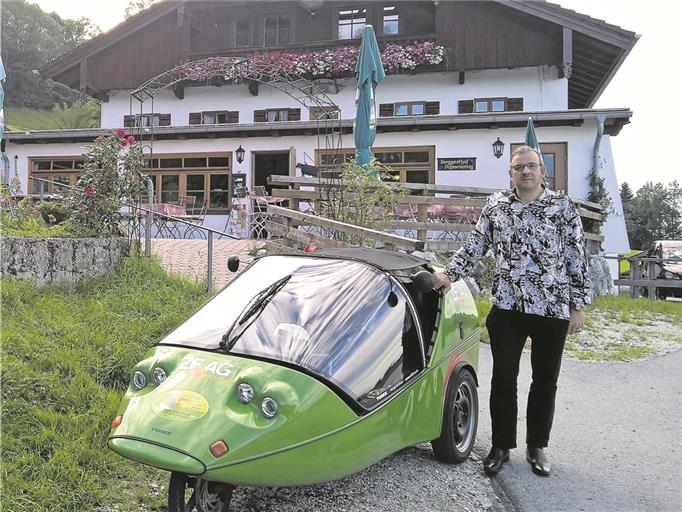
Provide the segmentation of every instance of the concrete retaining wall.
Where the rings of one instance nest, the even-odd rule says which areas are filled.
[[[0,273],[5,277],[30,280],[37,285],[56,283],[73,283],[105,274],[109,268],[119,263],[128,253],[129,246],[127,239],[119,238],[25,238],[1,236],[0,241]]]

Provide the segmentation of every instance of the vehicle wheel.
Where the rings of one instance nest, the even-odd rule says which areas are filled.
[[[469,370],[461,369],[452,377],[448,386],[443,414],[443,423],[440,437],[432,441],[432,445],[435,457],[441,461],[449,463],[459,463],[466,460],[473,447],[476,437],[478,417],[478,398],[476,384],[473,376]]]
[[[211,482],[200,478],[194,478],[182,473],[172,472],[170,478],[168,492],[168,512],[227,512],[231,501],[234,486],[226,483]]]

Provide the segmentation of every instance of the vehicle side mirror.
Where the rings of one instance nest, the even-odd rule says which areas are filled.
[[[239,269],[240,261],[239,257],[237,255],[233,255],[228,258],[227,265],[227,267],[229,271],[234,273],[235,272]]]
[[[435,284],[435,280],[433,274],[427,270],[421,270],[411,276],[412,281],[420,292],[427,292],[433,290]]]

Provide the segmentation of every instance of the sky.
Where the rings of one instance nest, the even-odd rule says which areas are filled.
[[[641,37],[594,107],[599,108],[628,108],[633,111],[631,123],[625,126],[619,135],[611,138],[612,146],[619,184],[626,180],[635,191],[647,181],[668,183],[674,180],[682,181],[682,166],[677,161],[677,151],[682,150],[682,72],[679,67],[682,62],[682,0],[552,0],[562,6],[635,32]],[[121,22],[128,0],[35,0],[45,12],[55,11],[63,18],[87,17],[105,32]],[[542,140],[541,127],[537,135]]]

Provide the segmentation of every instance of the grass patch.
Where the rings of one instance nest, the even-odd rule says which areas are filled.
[[[55,115],[51,109],[38,109],[26,107],[16,107],[8,106],[4,108],[5,114],[5,120],[7,124],[19,130],[36,129],[55,129],[59,127]]]
[[[119,510],[139,510],[142,499],[150,509],[161,505],[163,498],[148,498],[150,481],[164,479],[159,471],[126,460],[105,448],[111,420],[130,377],[130,369],[162,335],[179,324],[208,297],[204,287],[166,274],[156,261],[132,256],[103,277],[77,286],[48,286],[40,289],[25,281],[2,279],[2,318],[3,362],[2,398],[3,408],[2,469],[3,487],[0,508],[16,512],[41,511],[91,511],[103,504],[117,504]]]
[[[641,346],[633,347],[615,343],[607,343],[603,350],[595,351],[590,351],[582,350],[574,344],[567,341],[565,345],[565,350],[570,352],[577,358],[581,360],[604,361],[614,361],[633,360],[640,359],[649,355],[654,351],[650,348]]]
[[[628,294],[624,293],[619,295],[611,295],[595,298],[591,306],[587,308],[586,315],[589,316],[589,310],[595,308],[610,310],[616,315],[619,320],[629,323],[634,323],[645,321],[652,313],[662,315],[674,322],[682,322],[682,303],[669,301],[655,300],[644,298],[631,299]]]

